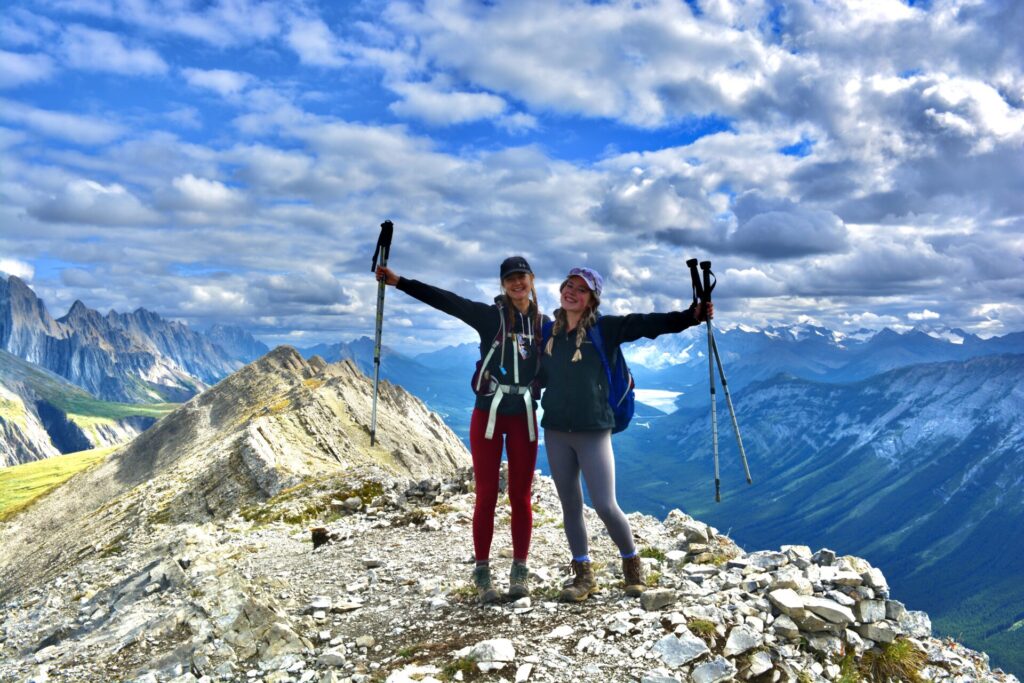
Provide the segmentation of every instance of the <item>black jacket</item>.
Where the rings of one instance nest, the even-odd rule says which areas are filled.
[[[576,350],[576,332],[563,331],[554,338],[551,355],[542,355],[542,378],[545,388],[542,403],[543,410],[542,427],[561,431],[592,431],[612,429],[615,423],[614,415],[608,400],[609,392],[608,381],[601,361],[588,336],[581,346],[581,359],[574,363],[570,361]],[[693,309],[681,312],[603,316],[597,320],[609,363],[614,362],[617,349],[623,343],[634,341],[641,337],[654,338],[662,334],[678,332],[697,324]]]
[[[513,354],[519,353],[519,385],[528,385],[535,379],[538,369],[538,358],[541,327],[536,328],[532,316],[513,311],[513,329],[508,329],[507,310],[502,306],[472,301],[442,289],[421,282],[400,277],[396,288],[443,312],[458,318],[475,329],[480,337],[481,360],[485,357],[501,328],[501,317],[505,318],[506,336],[502,344],[493,353],[487,369],[493,377],[500,378],[501,384],[513,384],[514,373]],[[505,395],[499,405],[498,414],[523,414],[526,408],[522,397]],[[478,395],[474,407],[486,410],[490,409],[492,397]],[[470,382],[471,371],[467,369],[466,382]],[[546,316],[541,316],[542,324],[550,319]]]

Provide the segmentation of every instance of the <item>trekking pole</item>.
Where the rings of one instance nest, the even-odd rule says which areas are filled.
[[[714,347],[710,316],[706,315],[709,377],[711,412],[715,494],[715,501],[720,503],[720,478],[718,444],[717,412],[716,401],[716,389],[713,360]],[[691,259],[686,262],[690,270],[695,300],[699,298],[703,304],[709,304],[712,286],[708,276],[710,262],[701,262],[701,268],[706,263],[709,268],[704,270],[704,280],[703,285],[697,271],[698,259]]]
[[[753,484],[735,411],[717,344],[712,329],[711,320],[708,316],[708,332],[715,360],[719,371],[719,375],[729,411],[744,469],[747,483]],[[704,292],[709,302],[715,283],[710,283],[710,278],[714,276],[710,269],[710,261],[700,262],[700,266],[704,273]]]
[[[383,318],[383,314],[386,283],[382,278],[378,285],[377,306],[375,328],[374,363],[373,396],[370,436],[370,443],[371,447],[375,445],[377,407]],[[370,272],[376,272],[378,264],[386,268],[393,235],[393,222],[387,219],[381,225],[381,230],[374,253]]]

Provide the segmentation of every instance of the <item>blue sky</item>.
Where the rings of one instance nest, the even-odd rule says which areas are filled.
[[[0,15],[0,271],[23,277],[59,316],[78,298],[99,310],[145,308],[200,326],[221,322],[243,325],[267,342],[306,346],[372,332],[376,287],[368,271],[379,222],[388,217],[397,225],[391,265],[399,272],[484,301],[498,292],[497,264],[510,253],[526,254],[536,270],[543,307],[554,309],[560,276],[575,264],[590,264],[606,274],[606,312],[665,310],[689,303],[688,257],[711,258],[719,278],[718,315],[720,325],[815,322],[846,333],[862,328],[960,327],[987,337],[1024,329],[1024,10],[1019,2],[960,0],[913,3],[867,0],[827,3],[717,0],[614,2],[290,2],[154,0],[14,1]],[[388,297],[388,343],[407,350],[472,340],[472,332],[398,293]]]

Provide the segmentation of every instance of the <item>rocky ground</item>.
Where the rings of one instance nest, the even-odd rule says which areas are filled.
[[[582,605],[561,604],[555,599],[567,574],[565,545],[557,499],[549,478],[536,477],[530,598],[480,607],[470,583],[472,494],[468,471],[458,478],[414,483],[369,467],[279,495],[266,504],[251,506],[225,520],[198,525],[153,522],[138,526],[118,546],[96,547],[69,571],[1,606],[0,681],[284,682],[523,681],[639,681],[650,683],[677,681],[855,681],[859,680],[1016,681],[1013,676],[989,670],[987,656],[930,636],[928,615],[907,610],[889,595],[884,575],[861,559],[798,546],[747,553],[711,528],[675,510],[663,521],[630,515],[652,586],[641,599],[624,597],[616,552],[592,510],[587,511],[602,592]],[[510,552],[506,499],[499,510],[492,564],[501,587],[507,587]],[[314,550],[310,528],[324,526],[330,541]]]

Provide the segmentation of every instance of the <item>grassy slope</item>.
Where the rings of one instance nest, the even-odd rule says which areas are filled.
[[[113,420],[134,416],[159,418],[173,410],[177,404],[168,403],[146,404],[130,404],[109,402],[100,400],[62,378],[4,351],[0,351],[0,383],[22,383],[30,386],[37,395],[68,415],[70,419],[83,418],[83,423],[90,424],[85,418],[93,418]]]
[[[28,506],[36,499],[58,486],[77,473],[103,460],[121,446],[116,446],[73,453],[0,469],[0,523]]]

